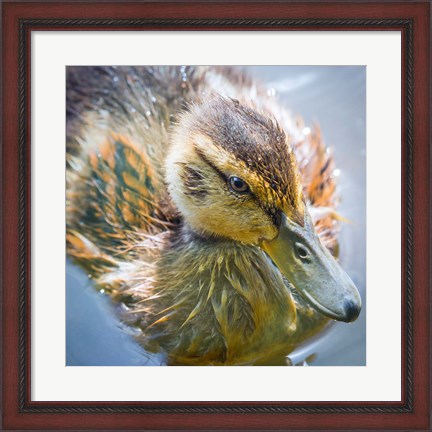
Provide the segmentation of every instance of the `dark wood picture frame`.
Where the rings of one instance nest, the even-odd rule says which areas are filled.
[[[171,429],[237,429],[320,430],[324,429],[401,430],[430,430],[430,135],[430,21],[431,5],[429,1],[396,2],[295,2],[283,1],[275,3],[187,2],[84,2],[33,2],[3,1],[2,6],[2,214],[2,426],[3,430],[98,429],[104,430]],[[402,400],[398,402],[87,402],[32,402],[30,396],[31,297],[30,292],[31,237],[30,82],[30,35],[33,30],[66,30],[235,30],[242,31],[255,30],[376,31],[397,30],[402,32],[402,322]]]

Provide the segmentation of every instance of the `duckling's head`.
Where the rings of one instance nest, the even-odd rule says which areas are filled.
[[[351,321],[357,318],[361,307],[361,301],[356,287],[327,250],[320,242],[303,198],[301,181],[294,154],[285,133],[274,119],[250,106],[228,98],[214,96],[192,106],[179,120],[172,134],[171,146],[166,163],[166,179],[171,197],[187,224],[195,231],[204,236],[220,237],[262,248],[311,306],[332,318],[344,321]]]

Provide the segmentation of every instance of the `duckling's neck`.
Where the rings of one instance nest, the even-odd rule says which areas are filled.
[[[172,233],[161,253],[153,274],[152,313],[147,315],[144,332],[149,340],[160,342],[159,335],[173,335],[169,340],[161,341],[170,354],[172,364],[185,362],[234,364],[245,363],[255,363],[276,355],[286,355],[299,341],[299,317],[297,311],[300,304],[295,302],[288,286],[275,266],[259,248],[245,245],[231,240],[208,237],[194,231],[184,224]],[[321,329],[324,322],[321,317],[314,327]]]

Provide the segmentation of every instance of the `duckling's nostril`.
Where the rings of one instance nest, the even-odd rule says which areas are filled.
[[[305,260],[309,258],[309,254],[307,249],[302,245],[300,243],[296,243],[295,246],[297,254],[300,259]]]
[[[307,253],[306,249],[300,246],[299,248],[298,246],[298,252],[300,257],[302,258],[306,258],[308,254]]]
[[[346,322],[351,322],[355,320],[359,316],[361,309],[360,305],[351,300],[346,300],[344,306]]]

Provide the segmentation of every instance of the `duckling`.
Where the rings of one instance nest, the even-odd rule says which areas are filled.
[[[301,126],[267,90],[236,68],[218,67],[68,67],[67,75],[67,253],[122,307],[121,318],[129,325],[140,329],[139,341],[149,352],[165,352],[169,365],[248,365],[272,364],[285,357],[299,344],[320,332],[330,320],[350,322],[357,318],[361,309],[361,300],[355,285],[336,261],[338,225],[336,185],[332,174],[334,163],[323,142],[318,127],[306,138],[300,133]]]

